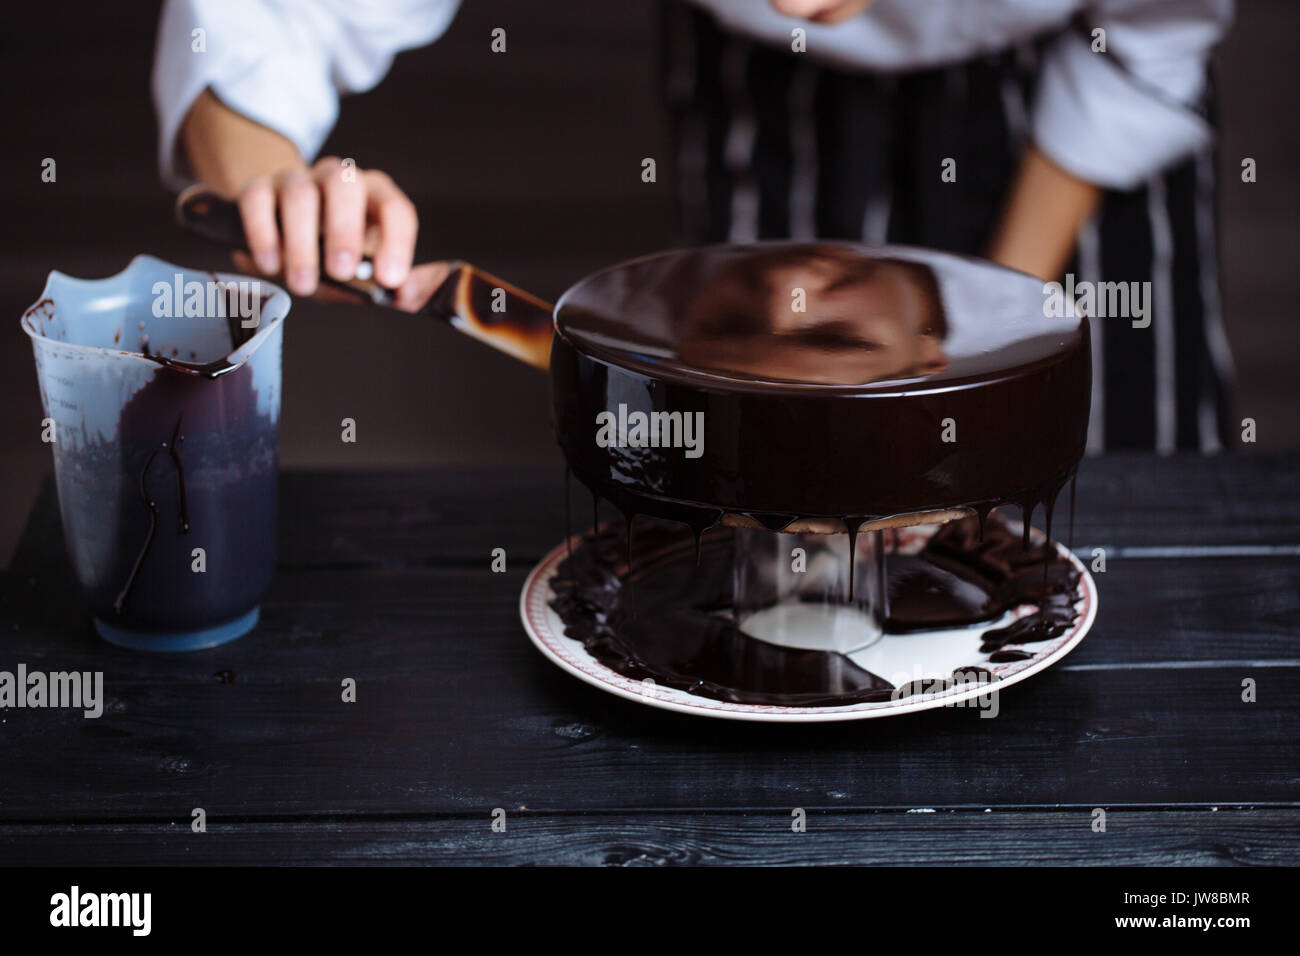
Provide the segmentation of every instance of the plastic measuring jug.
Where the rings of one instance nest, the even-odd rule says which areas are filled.
[[[53,449],[56,483],[67,550],[97,631],[111,642],[142,649],[185,650],[213,646],[243,635],[254,626],[275,565],[282,324],[292,302],[283,289],[250,277],[190,270],[141,254],[119,275],[89,281],[51,272],[41,298],[23,314],[22,325],[33,344],[45,417],[41,434]]]

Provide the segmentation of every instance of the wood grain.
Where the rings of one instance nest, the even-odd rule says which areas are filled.
[[[1288,809],[1214,810],[1208,808],[1180,811],[1110,810],[1105,833],[1092,832],[1092,809],[938,812],[933,814],[808,812],[806,833],[791,832],[791,812],[691,814],[582,814],[563,816],[507,811],[505,833],[493,833],[489,816],[400,820],[365,819],[316,822],[233,822],[210,816],[206,834],[191,833],[188,818],[150,824],[0,826],[0,865],[40,862],[63,866],[177,864],[573,865],[634,867],[746,865],[819,865],[1182,866],[1274,866],[1300,863],[1294,835],[1300,824],[1300,811]]]
[[[1257,666],[1049,671],[1000,695],[998,717],[982,720],[974,709],[948,709],[861,724],[766,726],[700,720],[613,698],[556,670],[498,613],[491,628],[455,630],[428,610],[397,604],[368,618],[365,605],[345,615],[342,596],[335,614],[269,609],[267,629],[228,648],[139,662],[134,654],[100,649],[89,635],[76,648],[19,658],[32,667],[103,669],[108,711],[95,721],[69,711],[9,710],[3,726],[9,771],[0,778],[0,821],[153,817],[198,804],[217,812],[266,815],[359,812],[452,812],[501,805],[555,810],[684,809],[842,805],[856,808],[993,805],[1248,803],[1295,801],[1300,770],[1300,666]],[[359,681],[356,704],[339,701],[343,677]],[[1258,681],[1258,703],[1241,702],[1241,681]]]

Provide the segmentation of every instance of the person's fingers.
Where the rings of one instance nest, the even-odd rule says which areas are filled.
[[[391,289],[406,288],[401,301],[417,309],[447,273],[444,264],[429,264],[421,270],[421,280],[408,286],[419,223],[414,205],[386,173],[376,170],[362,172],[332,157],[319,160],[310,171],[286,170],[269,179],[252,180],[238,197],[248,246],[257,270],[267,274],[284,273],[286,284],[295,295],[314,295],[320,278],[322,235],[325,273],[343,282],[354,278],[358,263],[364,254],[374,257],[376,281]]]
[[[394,288],[401,286],[408,276],[413,259],[418,228],[418,219],[414,205],[386,174],[376,169],[364,172],[367,197],[367,212],[370,219],[378,224],[380,232],[379,246],[375,256],[376,279],[385,287]]]
[[[409,312],[414,312],[422,308],[431,296],[447,278],[451,270],[451,263],[443,261],[420,264],[411,269],[407,278],[395,291],[394,304],[399,308]]]
[[[874,0],[770,0],[771,6],[779,13],[786,16],[808,20],[820,24],[835,24],[860,14],[871,6]]]
[[[300,295],[314,294],[318,282],[319,234],[319,217],[320,195],[316,184],[307,172],[294,170],[280,174],[276,181],[282,234],[284,268],[287,283],[291,291]]]
[[[281,265],[279,232],[276,223],[276,198],[273,186],[269,179],[259,178],[251,181],[238,193],[237,202],[244,230],[247,246],[259,271],[269,276],[279,272]]]
[[[356,295],[327,284],[321,283],[311,297],[319,301],[345,304],[355,304],[359,301]],[[259,270],[250,256],[242,250],[231,250],[231,258],[234,263],[236,272],[246,275],[254,276],[259,274]]]
[[[345,165],[334,156],[319,160],[313,167],[313,173],[320,190],[323,203],[322,228],[324,239],[324,269],[334,279],[346,281],[353,278],[361,255],[365,228],[366,190],[354,165]]]

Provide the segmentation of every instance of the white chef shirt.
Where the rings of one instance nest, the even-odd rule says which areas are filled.
[[[1128,188],[1210,142],[1210,127],[1198,111],[1210,52],[1232,21],[1233,0],[878,0],[869,10],[838,25],[820,25],[780,16],[766,0],[692,0],[730,29],[776,45],[789,46],[794,28],[806,30],[806,56],[844,69],[895,72],[955,63],[1062,28],[1078,15],[1082,29],[1063,31],[1046,49],[1030,121],[1033,140],[1055,163],[1080,178],[1108,187]],[[191,178],[175,149],[179,126],[195,98],[206,86],[229,107],[286,136],[306,159],[314,157],[336,119],[339,94],[367,90],[381,80],[397,51],[430,43],[447,30],[460,0],[166,0],[159,30],[153,84],[160,129],[160,164],[168,184],[181,186]],[[1105,30],[1105,53],[1092,51],[1094,29]],[[203,29],[204,52],[196,52],[195,29]],[[565,4],[555,3],[555,15],[565,16]]]
[[[207,87],[228,107],[286,136],[308,162],[314,157],[337,119],[339,94],[365,91],[376,85],[388,71],[395,53],[430,43],[445,32],[459,7],[459,0],[166,0],[159,25],[152,84],[159,125],[160,164],[165,182],[178,188],[193,180],[176,148],[180,125],[197,96]]]

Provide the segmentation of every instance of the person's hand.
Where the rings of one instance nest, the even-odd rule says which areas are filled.
[[[296,295],[311,295],[316,292],[322,268],[327,276],[340,281],[352,280],[363,255],[374,259],[376,281],[389,289],[399,289],[410,275],[419,221],[413,204],[387,174],[377,170],[361,170],[333,156],[319,159],[310,169],[298,167],[251,179],[236,195],[253,267],[267,275],[283,273],[289,290]]]
[[[808,20],[820,24],[833,24],[841,22],[864,11],[871,6],[874,0],[770,0],[772,6],[777,12],[790,17]]]
[[[182,125],[180,141],[195,179],[221,195],[238,200],[251,257],[236,255],[241,269],[275,276],[283,270],[290,291],[304,296],[316,292],[322,266],[326,275],[344,282],[352,278],[362,254],[375,260],[377,282],[389,288],[399,288],[409,275],[418,227],[414,206],[388,175],[377,170],[362,170],[333,156],[321,159],[308,169],[289,139],[227,107],[208,89],[195,99]],[[320,237],[324,236],[324,263],[320,262]]]

